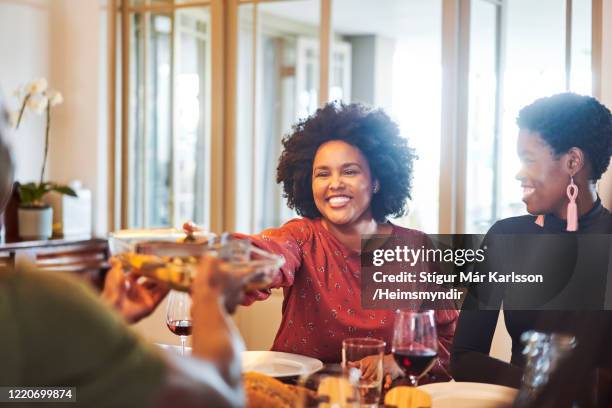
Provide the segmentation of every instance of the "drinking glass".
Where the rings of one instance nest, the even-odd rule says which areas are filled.
[[[185,292],[189,292],[196,275],[200,259],[204,256],[211,256],[220,258],[219,270],[227,277],[241,283],[246,291],[257,289],[267,289],[273,281],[277,271],[284,263],[284,258],[252,246],[249,240],[237,239],[225,234],[218,238],[211,238],[206,241],[188,242],[165,242],[149,240],[133,243],[133,251],[128,251],[120,254],[119,259],[123,264],[124,269],[166,283],[173,289]]]
[[[342,366],[346,369],[354,368],[359,369],[359,378],[357,386],[358,388],[361,406],[371,406],[376,407],[380,401],[383,378],[383,360],[386,343],[381,340],[373,338],[349,338],[342,341]]]
[[[360,374],[357,369],[344,370],[340,365],[334,364],[330,364],[315,373],[302,376],[299,381],[297,408],[328,408],[332,407],[345,408],[355,408],[359,407],[359,395],[357,389],[357,383]]]
[[[169,329],[176,335],[180,336],[181,346],[181,355],[185,355],[185,345],[187,337],[192,334],[192,320],[190,311],[191,309],[191,298],[188,293],[176,291],[171,291],[169,296],[167,308],[167,315],[166,322]]]
[[[521,334],[521,340],[524,345],[523,353],[526,357],[526,363],[524,367],[521,387],[515,400],[515,407],[532,406],[538,395],[547,384],[551,375],[555,372],[560,364],[569,356],[577,345],[577,341],[575,337],[568,334],[558,333],[545,333],[531,330]]]
[[[420,378],[429,371],[436,361],[438,349],[438,342],[433,310],[419,312],[398,310],[397,309],[394,324],[394,332],[392,346],[392,351],[395,361],[408,377],[412,386],[417,386]]]

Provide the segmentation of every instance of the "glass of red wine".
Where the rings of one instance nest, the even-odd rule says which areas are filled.
[[[190,294],[183,292],[175,291],[171,291],[168,299],[166,323],[171,332],[180,337],[181,345],[181,355],[185,355],[185,344],[188,336],[192,334],[191,303],[191,299]]]
[[[429,371],[436,361],[438,349],[438,342],[433,310],[418,312],[401,310],[397,310],[394,325],[394,332],[392,346],[392,351],[395,361],[408,377],[412,386],[417,386],[419,379]]]

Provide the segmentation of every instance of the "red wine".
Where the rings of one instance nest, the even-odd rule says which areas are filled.
[[[396,362],[407,375],[419,377],[428,371],[434,363],[437,356],[437,352],[431,349],[424,348],[426,349],[419,349],[415,350],[409,349],[397,349],[393,351],[393,355]]]
[[[192,321],[188,320],[174,320],[167,323],[168,328],[176,335],[181,336],[188,336],[192,334]]]

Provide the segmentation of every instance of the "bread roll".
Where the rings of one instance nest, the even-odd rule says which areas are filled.
[[[430,395],[425,392],[414,387],[403,386],[399,386],[390,390],[385,397],[385,405],[394,406],[398,408],[432,408],[432,399]]]

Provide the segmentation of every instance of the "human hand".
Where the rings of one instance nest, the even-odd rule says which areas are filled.
[[[392,354],[386,354],[383,359],[383,367],[385,376],[389,376],[393,380],[399,377],[405,376],[402,370],[397,364]]]
[[[354,367],[360,369],[363,380],[375,380],[377,373],[379,360],[377,356],[368,356],[356,362],[348,362],[349,367]],[[383,355],[383,376],[391,380],[403,375],[402,370],[396,364],[392,354]]]
[[[163,284],[132,273],[126,275],[123,270],[121,262],[115,258],[111,258],[111,268],[106,275],[102,298],[120,313],[128,322],[133,323],[137,322],[143,318],[148,316],[153,312],[169,291],[169,288]]]
[[[207,256],[201,260],[192,288],[193,350],[194,355],[212,362],[216,364],[225,379],[230,383],[239,382],[241,373],[240,358],[240,352],[245,348],[238,331],[227,313],[227,296],[228,286],[233,288],[234,282],[225,273],[220,270],[220,259],[215,257]]]

